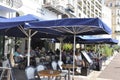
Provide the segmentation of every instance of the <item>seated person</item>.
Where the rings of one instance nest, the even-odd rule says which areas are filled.
[[[35,50],[31,49],[30,52],[30,56],[32,57],[36,57],[36,53]]]
[[[24,59],[22,54],[21,53],[20,49],[18,48],[17,48],[14,53],[14,58],[16,63],[17,62],[18,63],[23,61]]]
[[[35,49],[35,53],[37,57],[40,57],[40,51],[39,47],[36,47]]]
[[[76,52],[75,59],[75,61],[76,65],[81,67],[85,66],[85,64],[83,60],[82,59],[81,53],[80,52]]]
[[[96,58],[95,55],[94,51],[93,50],[89,50],[88,52],[88,56],[92,59]]]

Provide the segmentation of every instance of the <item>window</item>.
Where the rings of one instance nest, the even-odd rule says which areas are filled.
[[[120,2],[118,1],[116,1],[115,7],[119,7],[120,6]]]
[[[109,6],[112,7],[112,3],[111,2]]]
[[[46,2],[46,0],[43,0],[43,4],[47,3]]]
[[[72,0],[68,0],[68,3],[72,5],[74,4],[74,1]]]
[[[118,17],[117,22],[117,24],[120,24],[120,19]]]
[[[120,15],[120,10],[117,10],[117,15]]]
[[[79,13],[79,17],[81,17],[81,13]]]

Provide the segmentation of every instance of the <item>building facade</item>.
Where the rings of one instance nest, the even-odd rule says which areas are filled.
[[[73,17],[82,18],[93,18],[98,17],[102,19],[103,15],[102,0],[0,0],[0,11],[1,9],[0,15],[8,18],[13,17],[19,15],[32,14],[37,16],[41,19],[48,20],[64,18],[75,18]],[[21,40],[23,41],[22,46],[26,45],[25,44],[25,40]],[[105,19],[105,18],[104,16],[104,20],[110,23],[110,22]],[[107,17],[108,20],[111,20],[109,19],[111,18]],[[33,5],[34,3],[34,7]],[[16,13],[17,11],[17,15]],[[22,48],[24,48],[23,46]]]
[[[111,7],[112,13],[112,30],[113,32],[112,37],[120,41],[120,0],[105,0],[105,5],[109,7],[110,9]],[[120,43],[119,44],[120,46]]]
[[[18,14],[16,14],[18,7],[19,9],[22,5],[22,4],[21,0],[17,1],[18,0],[0,0],[0,16],[8,18],[14,17]]]
[[[108,7],[104,5],[102,7],[102,21],[105,23],[112,29],[112,14],[111,16],[112,12],[111,9]],[[111,35],[106,34],[105,36],[105,34],[100,36],[107,38],[111,38],[112,36],[111,37],[112,33]]]
[[[77,0],[77,15],[80,17],[84,17],[82,18],[87,17],[85,18],[92,17],[92,18],[97,17],[102,18],[102,0]]]
[[[21,8],[19,8],[20,15],[21,13],[24,14],[33,14],[40,17],[40,18],[47,19],[55,19],[62,18],[75,17],[86,18],[90,17],[94,18],[97,17],[102,18],[102,0],[22,0],[23,2],[23,4]],[[30,6],[34,4],[36,6]]]

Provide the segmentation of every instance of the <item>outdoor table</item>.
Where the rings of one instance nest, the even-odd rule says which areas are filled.
[[[56,77],[60,76],[60,74],[61,72],[57,70],[41,70],[43,71],[39,71],[38,74],[40,76],[47,76],[48,78],[48,80],[50,80],[50,77]]]
[[[70,80],[70,69],[73,69],[73,64],[63,64],[62,67],[66,69],[68,69],[68,80]],[[76,64],[74,67],[75,68],[77,68]]]

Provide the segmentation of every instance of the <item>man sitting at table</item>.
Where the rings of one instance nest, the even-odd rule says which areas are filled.
[[[18,46],[14,53],[14,59],[16,63],[18,63],[23,62],[24,58],[23,55],[22,55],[19,47]]]

